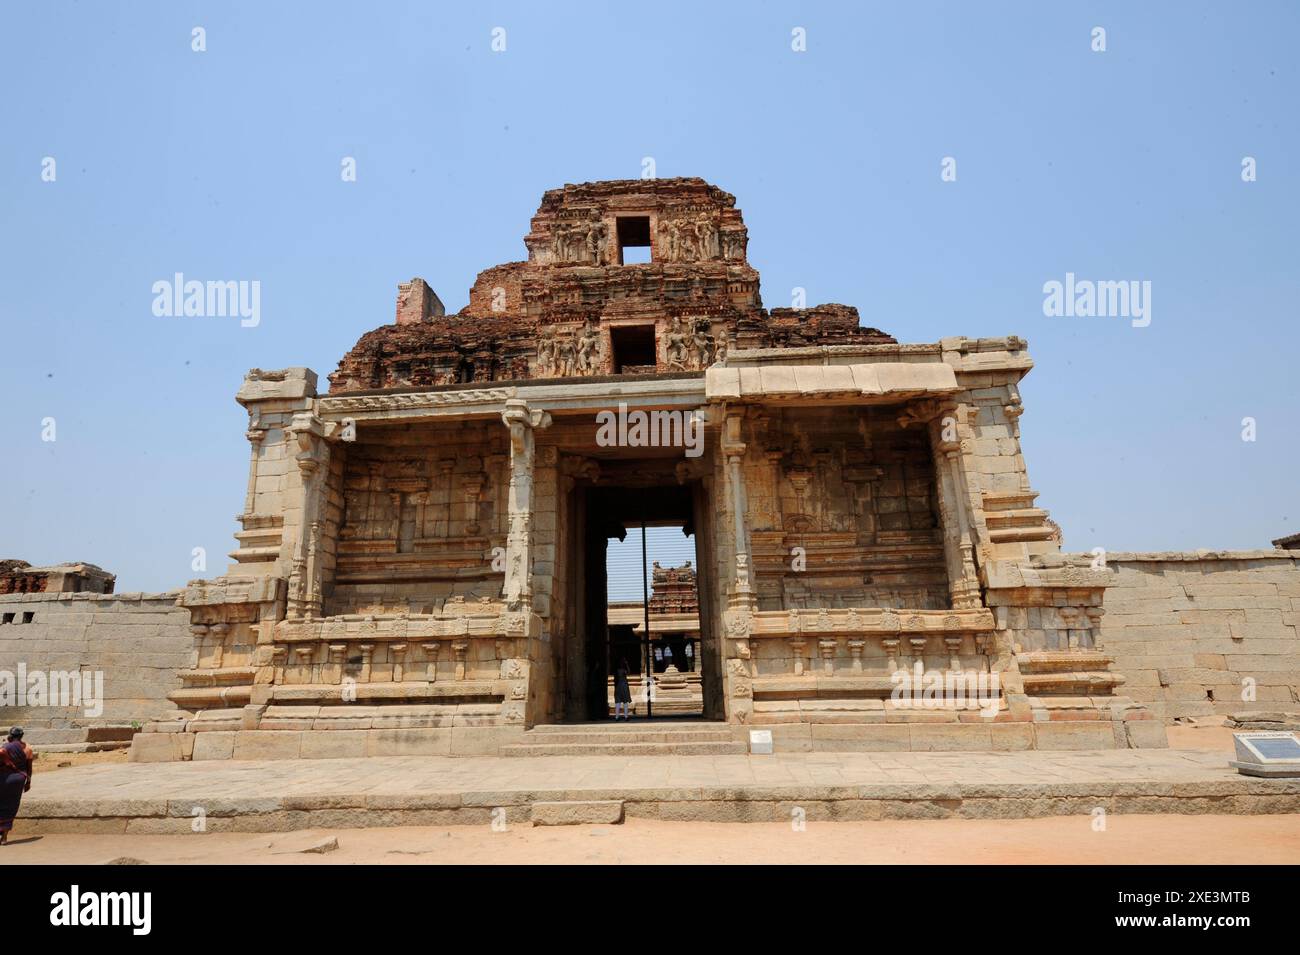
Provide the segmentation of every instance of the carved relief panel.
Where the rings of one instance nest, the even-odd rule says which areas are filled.
[[[750,505],[759,609],[862,607],[944,609],[949,601],[943,545],[938,529],[935,472],[925,435],[903,431],[889,415],[871,410],[790,409],[753,421],[754,451],[746,456],[747,486],[755,490]]]
[[[589,322],[580,326],[572,324],[543,327],[539,333],[534,377],[580,377],[607,373],[605,337],[594,323]]]
[[[582,216],[561,219],[551,225],[551,249],[552,261],[557,264],[584,264],[598,266],[609,264],[609,228],[603,220]]]
[[[725,360],[727,351],[727,342],[725,326],[704,316],[674,316],[667,323],[660,336],[660,368],[664,371],[693,371],[705,369],[717,362]]]

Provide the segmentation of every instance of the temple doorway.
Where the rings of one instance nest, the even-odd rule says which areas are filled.
[[[705,542],[697,518],[706,495],[699,482],[646,487],[587,486],[575,489],[581,539],[575,553],[572,639],[565,653],[565,721],[600,721],[614,718],[617,674],[624,663],[631,700],[627,709],[631,720],[721,718],[719,649],[713,637],[709,609],[713,604]]]
[[[620,669],[624,671],[630,697],[625,717],[704,716],[695,540],[685,523],[642,523],[626,527],[621,535],[606,540],[607,635],[606,656],[608,712],[615,715]]]

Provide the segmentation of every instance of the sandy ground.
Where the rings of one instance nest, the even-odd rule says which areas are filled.
[[[274,835],[221,833],[160,836],[116,836],[50,835],[23,839],[19,826],[12,844],[0,849],[0,864],[104,863],[124,856],[151,863],[256,864],[467,864],[622,864],[843,864],[1027,863],[1032,864],[1295,864],[1300,863],[1300,816],[1219,816],[1111,815],[1103,832],[1094,831],[1092,817],[1083,816],[1020,820],[961,820],[807,823],[805,831],[793,831],[791,824],[672,823],[633,819],[619,826],[512,827],[502,833],[483,827],[316,830]],[[333,837],[339,848],[319,855],[302,851]]]
[[[1216,722],[1204,722],[1195,724],[1173,725],[1167,727],[1170,748],[1181,749],[1219,750],[1229,753],[1234,753],[1233,733],[1237,732]]]
[[[9,846],[0,849],[0,864],[103,863],[126,857],[149,863],[254,864],[492,864],[749,863],[772,864],[995,864],[999,863],[1300,864],[1300,815],[1272,816],[1111,815],[1100,832],[1088,816],[1011,820],[942,820],[828,823],[809,822],[802,832],[787,824],[668,823],[633,819],[619,826],[530,827],[516,825],[501,833],[484,827],[313,830],[282,834],[212,833],[168,836],[54,835],[23,838],[20,819]],[[1171,747],[1231,752],[1232,731],[1219,725],[1170,726]],[[66,763],[81,766],[125,761],[125,751],[82,755],[48,754],[36,771],[58,771]],[[334,838],[339,848],[323,853],[303,851]]]
[[[40,753],[39,747],[34,747],[37,756],[35,771],[39,773],[46,773],[68,768],[90,765],[108,765],[128,762],[129,750],[124,749],[90,753]]]

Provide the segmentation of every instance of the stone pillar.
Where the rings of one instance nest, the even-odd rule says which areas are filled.
[[[341,683],[346,662],[346,644],[329,644],[327,658],[328,664],[326,670],[322,674],[322,682],[337,685]]]
[[[800,637],[794,637],[789,640],[793,664],[793,672],[795,676],[803,676],[805,672],[805,652],[806,642],[804,638]]]
[[[734,557],[733,577],[729,604],[732,609],[753,611],[754,601],[750,580],[746,511],[747,505],[743,469],[743,462],[746,446],[742,439],[743,412],[733,410],[728,413],[725,419],[721,447],[726,463],[726,474],[732,523],[732,542]]]
[[[250,407],[248,411],[249,415],[249,426],[246,432],[246,436],[250,443],[251,449],[249,472],[244,510],[244,515],[251,515],[255,513],[255,500],[258,470],[258,465],[262,442],[268,429],[262,421],[261,411],[256,407]]]
[[[508,496],[508,520],[504,596],[510,611],[531,612],[532,597],[531,576],[531,536],[533,473],[535,454],[534,429],[547,427],[550,423],[550,415],[541,411],[529,409],[526,402],[519,399],[508,399],[501,418],[510,431],[510,472]]]
[[[924,656],[928,640],[927,636],[921,635],[913,635],[908,637],[908,643],[909,643],[913,660],[913,672],[922,672],[924,668]]]
[[[291,541],[290,573],[286,615],[290,619],[312,619],[321,613],[320,561],[319,557],[321,525],[325,509],[326,480],[330,457],[330,446],[324,439],[324,424],[313,412],[301,412],[294,415],[284,432],[299,472],[301,510],[296,536]],[[286,522],[286,540],[291,531]]]
[[[955,672],[959,672],[962,669],[960,659],[960,652],[963,641],[962,635],[958,634],[946,634],[943,639],[950,659],[950,669]]]
[[[896,637],[884,637],[881,642],[886,656],[886,668],[889,673],[892,674],[899,669],[897,661],[897,657],[900,639]]]
[[[1089,649],[1094,650],[1099,648],[1099,637],[1101,630],[1100,620],[1104,613],[1104,609],[1099,606],[1088,606],[1083,608],[1084,612],[1088,621],[1088,626],[1086,630],[1086,640],[1081,640],[1080,646]]]
[[[980,586],[974,559],[973,534],[973,520],[962,460],[962,419],[965,413],[964,407],[950,400],[928,399],[911,404],[897,422],[905,428],[914,423],[927,422],[932,451],[949,583],[951,605],[955,609],[974,609],[982,606]]]
[[[1062,622],[1063,626],[1058,633],[1058,642],[1057,649],[1064,650],[1073,650],[1079,648],[1078,631],[1082,614],[1081,608],[1073,606],[1056,607],[1057,613]]]
[[[834,674],[834,661],[837,649],[837,641],[834,639],[820,639],[818,643],[819,650],[823,659],[823,671],[828,675]]]

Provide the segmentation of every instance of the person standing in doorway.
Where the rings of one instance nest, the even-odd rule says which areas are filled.
[[[620,658],[615,677],[615,719],[628,720],[628,707],[631,701],[631,696],[629,682],[629,669],[626,658]]]

